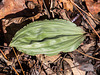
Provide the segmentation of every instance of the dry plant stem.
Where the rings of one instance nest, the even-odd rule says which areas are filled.
[[[52,70],[53,72],[53,69],[49,67],[47,67],[49,66],[43,63],[43,66],[44,64],[47,68],[45,70],[49,69],[48,68]],[[54,73],[56,73],[55,71]]]
[[[19,75],[19,74],[13,66],[12,67],[14,71],[15,71],[17,75]],[[0,50],[1,52],[6,59],[8,59],[4,53],[3,53],[1,49]]]
[[[42,68],[42,64],[39,69],[39,75],[40,75],[42,70],[44,70]]]
[[[50,11],[51,11],[53,19],[55,16],[53,10],[51,10],[53,7],[54,9],[55,4],[55,0],[51,0]]]
[[[77,65],[66,69],[65,70],[71,70],[69,69],[74,68],[79,66],[81,65]],[[63,70],[62,70],[63,73],[65,71]]]
[[[60,54],[59,56],[53,63],[57,62],[60,58],[62,58]]]
[[[85,56],[86,56],[93,59],[98,60],[100,61],[100,59],[90,56],[84,53],[79,51],[80,50],[75,50],[78,52]]]
[[[6,55],[5,55],[1,49],[0,50],[0,51],[5,58],[7,59]]]
[[[89,14],[83,10],[76,4],[71,0],[70,0],[73,5],[74,5],[83,12],[87,15],[89,16],[98,22],[100,21],[95,18],[90,14]]]
[[[39,75],[41,74],[42,68],[42,61],[39,69]]]
[[[10,48],[5,46],[4,46],[0,46],[2,48]]]
[[[80,17],[80,16],[78,13],[77,16],[71,21],[74,22]]]
[[[25,75],[25,74],[22,67],[17,55],[14,48],[12,47],[14,53],[17,59],[20,66],[23,73],[23,75]]]
[[[47,8],[44,0],[43,1],[43,3],[47,13],[48,18],[50,19],[50,14]]]
[[[4,46],[0,46],[0,47],[7,48],[9,47]]]
[[[17,75],[19,75],[19,74],[14,67],[12,67],[14,71],[15,71]]]
[[[43,67],[43,62],[41,60],[41,64],[39,72],[41,74],[42,69],[43,71],[42,65]]]
[[[93,30],[99,38],[100,40],[100,36],[99,35],[90,23],[81,12],[72,1],[73,0],[70,0],[71,2],[76,8],[83,17]]]

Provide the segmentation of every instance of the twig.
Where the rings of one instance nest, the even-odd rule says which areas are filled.
[[[44,0],[43,1],[43,3],[47,13],[48,17],[49,18],[50,18],[50,14],[47,8]]]
[[[89,14],[83,10],[76,4],[71,0],[70,0],[72,4],[73,4],[79,9],[87,15],[89,16],[98,22],[100,21],[95,18],[90,14]]]
[[[83,17],[93,30],[99,38],[100,40],[100,36],[99,35],[90,23],[81,12],[76,6],[73,2],[74,1],[70,0],[71,2],[76,8]]]
[[[5,55],[1,49],[0,50],[0,51],[5,58],[7,59],[6,55]]]
[[[21,69],[23,73],[23,75],[25,75],[25,74],[22,67],[17,55],[14,48],[12,47],[14,53],[17,59]]]
[[[10,47],[4,46],[0,46],[0,47],[4,48],[8,48]]]
[[[55,17],[54,13],[52,9],[55,8],[55,0],[51,0],[50,10],[52,14],[53,19]]]
[[[77,16],[71,21],[74,22],[80,17],[80,16],[78,13]]]
[[[8,66],[11,65],[11,66],[16,73],[18,75],[20,74],[16,71],[16,69],[12,66],[12,62],[9,61],[4,58],[3,55],[0,55],[0,59],[2,59],[6,62]],[[8,58],[7,57],[7,59],[8,59]]]
[[[85,56],[86,56],[93,59],[98,60],[100,61],[100,59],[90,56],[84,53],[79,51],[80,50],[75,50],[78,52]]]
[[[14,71],[15,71],[17,75],[19,75],[19,74],[14,67],[12,67]]]

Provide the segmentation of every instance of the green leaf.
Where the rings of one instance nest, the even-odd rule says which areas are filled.
[[[53,20],[49,20],[39,21],[33,22],[24,27],[16,33],[12,40],[10,44],[11,47],[15,47],[20,51],[30,55],[44,54],[49,55],[55,55],[59,53],[60,52],[70,52],[75,50],[80,44],[84,39],[84,34],[85,32],[79,27],[78,27],[73,23],[72,22],[60,19],[57,19]]]

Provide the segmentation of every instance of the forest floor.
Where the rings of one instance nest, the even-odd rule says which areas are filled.
[[[99,37],[100,31],[100,0],[0,0],[0,75],[100,75],[100,35]],[[87,33],[85,38],[83,42],[75,51],[71,52],[66,52],[68,53],[61,52],[57,55],[53,56],[47,56],[43,54],[34,56],[31,56],[27,54],[25,54],[19,51],[15,48],[9,47],[9,45],[14,35],[18,30],[22,28],[26,25],[32,22],[37,21],[45,20],[46,19],[50,20],[53,19],[62,19],[73,22],[74,23],[78,26],[80,27]]]

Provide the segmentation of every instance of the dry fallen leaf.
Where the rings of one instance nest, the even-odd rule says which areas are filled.
[[[89,64],[84,64],[79,67],[79,69],[81,69],[83,71],[94,71],[93,65],[88,63]]]
[[[95,42],[93,41],[92,40],[89,44],[85,44],[82,46],[81,47],[84,52],[87,52],[88,51],[90,47],[95,46]]]
[[[35,56],[45,64],[47,65],[54,62],[57,58],[59,58],[60,55],[49,56],[43,55],[39,54],[41,55],[37,55]],[[48,63],[48,61],[49,61],[49,62]]]
[[[76,65],[74,65],[72,60],[70,59],[64,58],[65,61],[69,63],[69,64],[72,68],[73,74],[76,75],[85,75],[86,72],[78,69],[77,67],[73,67]]]
[[[99,17],[97,16],[100,11],[100,0],[86,0],[85,3],[86,1],[86,5],[90,13],[97,18],[99,18],[100,20],[100,15]]]
[[[4,6],[0,7],[0,19],[5,17],[5,16],[9,14],[13,14],[18,12],[21,11],[26,8],[25,4],[25,0],[2,0],[3,5]]]
[[[61,3],[62,1],[64,9],[66,9],[68,12],[69,10],[73,12],[73,6],[71,2],[69,1],[71,0],[57,0]]]
[[[91,24],[93,27],[94,28],[96,28],[96,24],[92,18],[88,16],[86,16],[88,20]],[[88,24],[83,20],[82,20],[81,24],[87,29],[92,30],[91,26]]]

